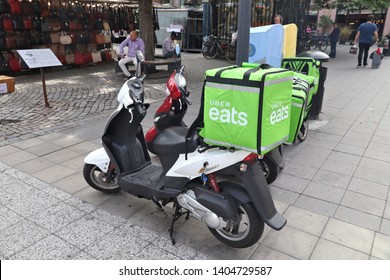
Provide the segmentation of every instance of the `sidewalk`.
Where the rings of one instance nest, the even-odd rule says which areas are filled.
[[[54,71],[46,73],[51,109],[45,108],[40,87],[40,75],[17,76],[17,93],[0,96],[0,120],[9,120],[0,123],[0,259],[258,259],[390,259],[390,114],[388,89],[390,85],[390,58],[385,56],[380,69],[356,69],[358,57],[348,54],[349,46],[338,46],[337,58],[324,64],[328,69],[323,109],[319,120],[310,122],[308,138],[304,143],[285,147],[286,167],[270,188],[278,209],[288,220],[287,226],[278,233],[267,227],[260,242],[247,249],[236,249],[225,246],[213,237],[204,224],[194,219],[178,221],[175,228],[176,245],[172,246],[169,239],[170,209],[166,218],[148,201],[135,198],[123,192],[113,195],[100,193],[88,186],[82,177],[83,157],[100,146],[100,136],[108,116],[116,106],[116,93],[124,81],[111,66]],[[193,103],[184,121],[191,123],[197,113],[205,69],[228,65],[224,60],[205,60],[201,54],[183,54],[183,63],[186,67],[187,81]],[[147,97],[152,104],[145,122],[145,132],[152,124],[153,115],[164,95],[162,90],[166,79],[146,79]]]

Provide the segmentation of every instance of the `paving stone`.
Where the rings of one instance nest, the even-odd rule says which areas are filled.
[[[368,196],[353,192],[349,191],[347,191],[341,202],[341,205],[348,207],[377,216],[382,216],[384,210],[385,204],[385,200],[380,199]]]
[[[350,176],[352,176],[354,172],[357,167],[357,165],[354,166],[354,165],[337,161],[327,159],[321,168],[322,171],[330,171],[332,172]]]
[[[338,188],[330,186],[316,182],[311,182],[307,187],[303,193],[304,194],[308,196],[316,198],[333,203],[338,204],[341,200],[345,192],[345,190],[341,188]]]
[[[312,260],[369,260],[369,255],[352,249],[327,240],[320,238],[310,258]]]
[[[373,245],[372,254],[375,257],[379,259],[388,260],[390,259],[390,236],[379,233],[376,233]]]
[[[349,183],[348,190],[356,192],[362,194],[374,197],[385,200],[389,191],[389,187],[384,185],[365,180],[357,178],[352,178],[351,182]]]
[[[288,226],[311,234],[316,236],[320,236],[329,218],[325,216],[308,211],[294,206],[290,206],[283,215],[284,215],[287,220]]]
[[[342,206],[339,206],[334,216],[334,218],[353,224],[364,228],[376,231],[379,231],[381,223],[381,218],[377,216],[360,211],[355,209]]]
[[[380,228],[380,232],[386,234],[390,236],[390,220],[388,219],[382,219],[382,223]]]
[[[4,163],[11,166],[15,166],[26,161],[28,161],[37,158],[37,156],[31,153],[21,150],[20,150],[16,152],[2,157],[1,159],[3,163]]]
[[[17,169],[28,174],[32,174],[39,171],[46,169],[50,167],[54,164],[53,162],[41,157],[37,157],[39,158],[35,158],[28,161],[23,162],[14,166]]]
[[[303,179],[293,176],[287,174],[281,173],[278,177],[272,184],[273,186],[285,189],[289,191],[290,191],[298,193],[302,193],[310,181],[305,179]]]
[[[0,205],[0,231],[23,220],[24,218],[18,214],[9,209],[2,205]]]
[[[255,251],[249,259],[252,260],[295,260],[297,259],[293,257],[263,245],[260,245]]]
[[[337,208],[337,204],[332,203],[314,198],[313,197],[309,197],[305,195],[301,195],[294,204],[296,206],[325,216],[332,217],[334,214]]]
[[[287,204],[294,204],[297,199],[298,199],[299,195],[298,193],[293,192],[279,188],[271,186],[270,185],[269,188],[272,196],[274,200],[277,200],[283,202]]]
[[[341,174],[323,170],[319,170],[315,176],[312,180],[312,181],[321,183],[334,187],[344,189],[346,189],[351,179],[351,176]]]
[[[358,251],[366,254],[370,254],[372,246],[374,240],[375,232],[367,229],[364,229],[355,225],[337,220],[331,218],[325,228],[321,238],[325,239]]]
[[[52,183],[68,176],[74,173],[75,173],[75,171],[59,165],[54,165],[44,170],[39,171],[32,174],[33,176],[38,178],[43,181],[48,183]]]

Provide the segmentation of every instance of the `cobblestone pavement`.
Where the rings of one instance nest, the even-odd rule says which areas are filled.
[[[60,68],[45,70],[45,77],[48,100],[51,108],[45,107],[41,75],[39,71],[29,72],[24,75],[16,76],[16,92],[11,94],[0,94],[0,146],[13,143],[49,133],[78,126],[86,122],[101,117],[102,113],[110,113],[117,106],[116,95],[125,80],[121,74],[116,74],[114,70],[114,63],[109,63],[96,66],[88,66],[70,69]],[[212,65],[216,67],[227,65],[227,61],[219,60],[210,60],[200,59],[202,54],[190,54],[182,53],[183,63],[191,64],[191,68],[186,69],[186,76],[190,78],[192,84],[201,84],[204,72],[198,68]],[[151,102],[164,96],[163,88],[169,74],[161,66],[159,73],[151,74],[147,79],[145,85],[145,97]]]

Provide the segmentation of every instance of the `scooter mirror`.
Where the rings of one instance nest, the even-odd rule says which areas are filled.
[[[136,54],[138,61],[142,62],[146,60],[145,59],[143,53],[139,50],[137,50]]]
[[[176,44],[175,49],[176,56],[179,56],[180,52],[180,48],[179,44]]]

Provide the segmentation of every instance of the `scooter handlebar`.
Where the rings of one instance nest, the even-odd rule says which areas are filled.
[[[141,102],[138,102],[134,104],[135,107],[137,111],[141,116],[145,116],[146,114],[146,109]]]

